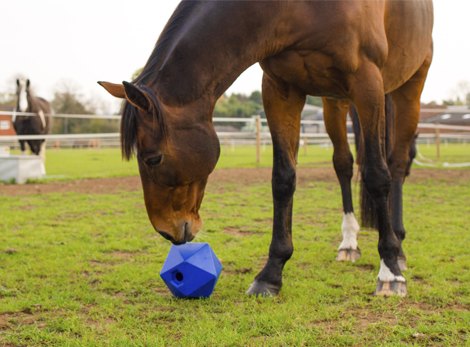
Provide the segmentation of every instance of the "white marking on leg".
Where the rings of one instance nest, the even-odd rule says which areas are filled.
[[[338,249],[350,249],[357,250],[357,235],[360,228],[358,223],[355,217],[353,212],[349,213],[343,214],[342,231],[343,239]]]
[[[47,128],[46,127],[46,121],[44,113],[41,109],[38,113],[38,115],[40,118],[42,125],[43,129]]]
[[[378,279],[383,282],[393,282],[395,281],[400,282],[406,282],[405,278],[402,276],[397,276],[392,273],[388,267],[384,262],[381,258],[379,274],[378,275]]]
[[[44,163],[45,163],[46,155],[46,142],[44,142],[46,141],[42,142],[40,146],[40,150],[39,154],[43,162]]]

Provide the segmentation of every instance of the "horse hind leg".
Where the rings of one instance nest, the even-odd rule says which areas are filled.
[[[323,98],[325,126],[334,147],[333,162],[335,171],[341,188],[343,209],[342,234],[342,240],[339,247],[336,260],[341,261],[349,261],[354,262],[360,258],[361,254],[357,241],[357,236],[360,228],[354,214],[352,199],[351,182],[353,174],[353,157],[348,144],[346,122],[346,118],[350,105],[348,101],[338,100]]]
[[[430,64],[430,60],[424,62],[422,66],[409,81],[397,90],[392,93],[393,102],[395,107],[395,136],[393,149],[389,158],[389,166],[392,178],[390,204],[391,204],[392,226],[393,230],[400,242],[400,251],[398,257],[398,263],[402,271],[407,269],[406,258],[402,246],[406,233],[403,221],[403,185],[406,177],[409,175],[412,162],[416,154],[416,133],[420,112],[420,98],[421,94]]]
[[[406,296],[406,282],[398,265],[398,258],[400,243],[392,228],[389,207],[389,195],[391,183],[391,176],[387,166],[384,150],[383,135],[383,129],[381,125],[385,120],[385,101],[382,77],[377,66],[371,63],[365,63],[358,71],[355,79],[356,83],[352,84],[352,99],[358,111],[364,142],[364,155],[361,169],[364,185],[373,201],[375,212],[377,216],[377,226],[379,234],[378,248],[380,257],[380,268],[375,295],[391,295]],[[364,89],[364,85],[369,86]]]
[[[28,142],[29,146],[32,153],[39,156],[40,155],[41,147],[41,141],[39,140],[31,140],[29,141]]]
[[[406,234],[402,219],[402,187],[395,188],[392,184],[391,196],[392,222],[394,231],[401,241],[400,250],[398,258],[398,264],[401,271],[407,270],[407,265],[406,256],[404,252],[402,247],[404,238]],[[410,147],[407,165],[406,166],[405,178],[410,174],[412,163],[417,154],[416,145],[417,133],[413,139]]]

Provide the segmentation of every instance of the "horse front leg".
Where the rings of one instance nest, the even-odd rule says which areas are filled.
[[[22,155],[26,155],[26,142],[27,141],[23,140],[18,141],[20,142],[20,147],[21,153]]]
[[[406,296],[406,283],[398,264],[398,256],[401,243],[392,229],[389,208],[389,195],[391,183],[391,176],[386,163],[384,138],[385,126],[385,100],[382,76],[377,66],[371,63],[365,63],[357,73],[352,86],[352,100],[357,107],[364,140],[364,158],[362,168],[362,177],[365,187],[371,198],[376,211],[379,236],[378,248],[380,257],[380,267],[377,286],[375,294],[387,296],[392,295]]]
[[[264,74],[263,81],[263,101],[272,138],[274,154],[273,161],[272,186],[273,203],[274,207],[272,238],[267,262],[248,290],[246,294],[266,296],[277,295],[282,287],[282,272],[285,264],[290,258],[293,253],[292,232],[292,220],[293,198],[296,185],[296,166],[299,143],[301,111],[305,102],[305,94],[301,93],[288,85],[277,83]]]
[[[357,241],[357,235],[360,228],[354,214],[351,187],[351,181],[353,174],[353,157],[349,147],[347,136],[346,119],[350,106],[350,102],[345,100],[339,100],[327,98],[323,98],[324,115],[324,119],[326,130],[333,144],[334,149],[333,160],[334,168],[341,188],[343,208],[342,235],[342,241],[338,249],[337,261],[349,261],[354,262],[359,259],[361,254]]]

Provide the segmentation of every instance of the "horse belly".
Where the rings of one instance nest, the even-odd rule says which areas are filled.
[[[345,73],[337,67],[340,64],[335,63],[332,57],[318,51],[286,51],[274,57],[269,58],[260,63],[262,68],[265,73],[275,80],[297,87],[305,93],[310,95],[334,97],[337,98],[346,98],[348,95],[348,90]]]

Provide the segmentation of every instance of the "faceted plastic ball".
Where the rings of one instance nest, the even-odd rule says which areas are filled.
[[[222,269],[222,265],[211,248],[208,243],[188,243],[181,245],[172,245],[166,260],[160,273],[161,277],[173,295],[180,298],[200,298],[209,297],[213,291]]]

